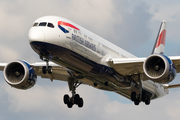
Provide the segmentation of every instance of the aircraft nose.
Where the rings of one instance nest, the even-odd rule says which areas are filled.
[[[43,42],[45,38],[45,36],[42,30],[37,27],[32,27],[29,32],[29,40],[30,42],[37,41],[42,41]]]

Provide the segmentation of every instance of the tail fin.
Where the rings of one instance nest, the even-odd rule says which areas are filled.
[[[163,20],[160,27],[156,40],[156,43],[155,41],[154,47],[151,54],[164,54],[165,43],[166,35],[166,28],[167,22],[164,20]]]

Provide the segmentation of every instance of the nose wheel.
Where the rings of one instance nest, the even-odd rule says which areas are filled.
[[[46,67],[48,66],[43,66],[42,69],[43,74],[50,73],[48,74],[52,74],[52,67],[50,66]]]
[[[42,73],[44,74],[49,73],[47,74],[52,74],[52,66],[49,66],[49,59],[44,59],[45,63],[46,61],[46,66],[43,66],[42,69]]]

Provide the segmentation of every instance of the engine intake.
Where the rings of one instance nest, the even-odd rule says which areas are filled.
[[[18,89],[27,89],[33,87],[36,82],[37,77],[34,70],[27,62],[23,61],[13,61],[15,62],[10,62],[4,69],[4,77],[6,81],[9,85]]]
[[[154,81],[154,82],[163,83],[168,83],[170,82],[175,78],[176,74],[176,70],[173,63],[169,58],[164,55],[159,54],[155,54],[150,56],[145,60],[145,61],[143,65],[143,67],[144,71],[148,78]]]

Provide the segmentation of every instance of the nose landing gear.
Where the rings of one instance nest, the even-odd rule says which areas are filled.
[[[49,66],[49,61],[48,57],[46,58],[42,58],[44,57],[40,56],[41,59],[46,62],[46,66],[43,66],[42,69],[42,73],[44,74],[49,73],[47,74],[52,74],[52,66]]]
[[[52,74],[52,67],[51,66],[45,67],[47,66],[43,66],[42,69],[43,74],[46,74],[48,72],[50,74]]]

